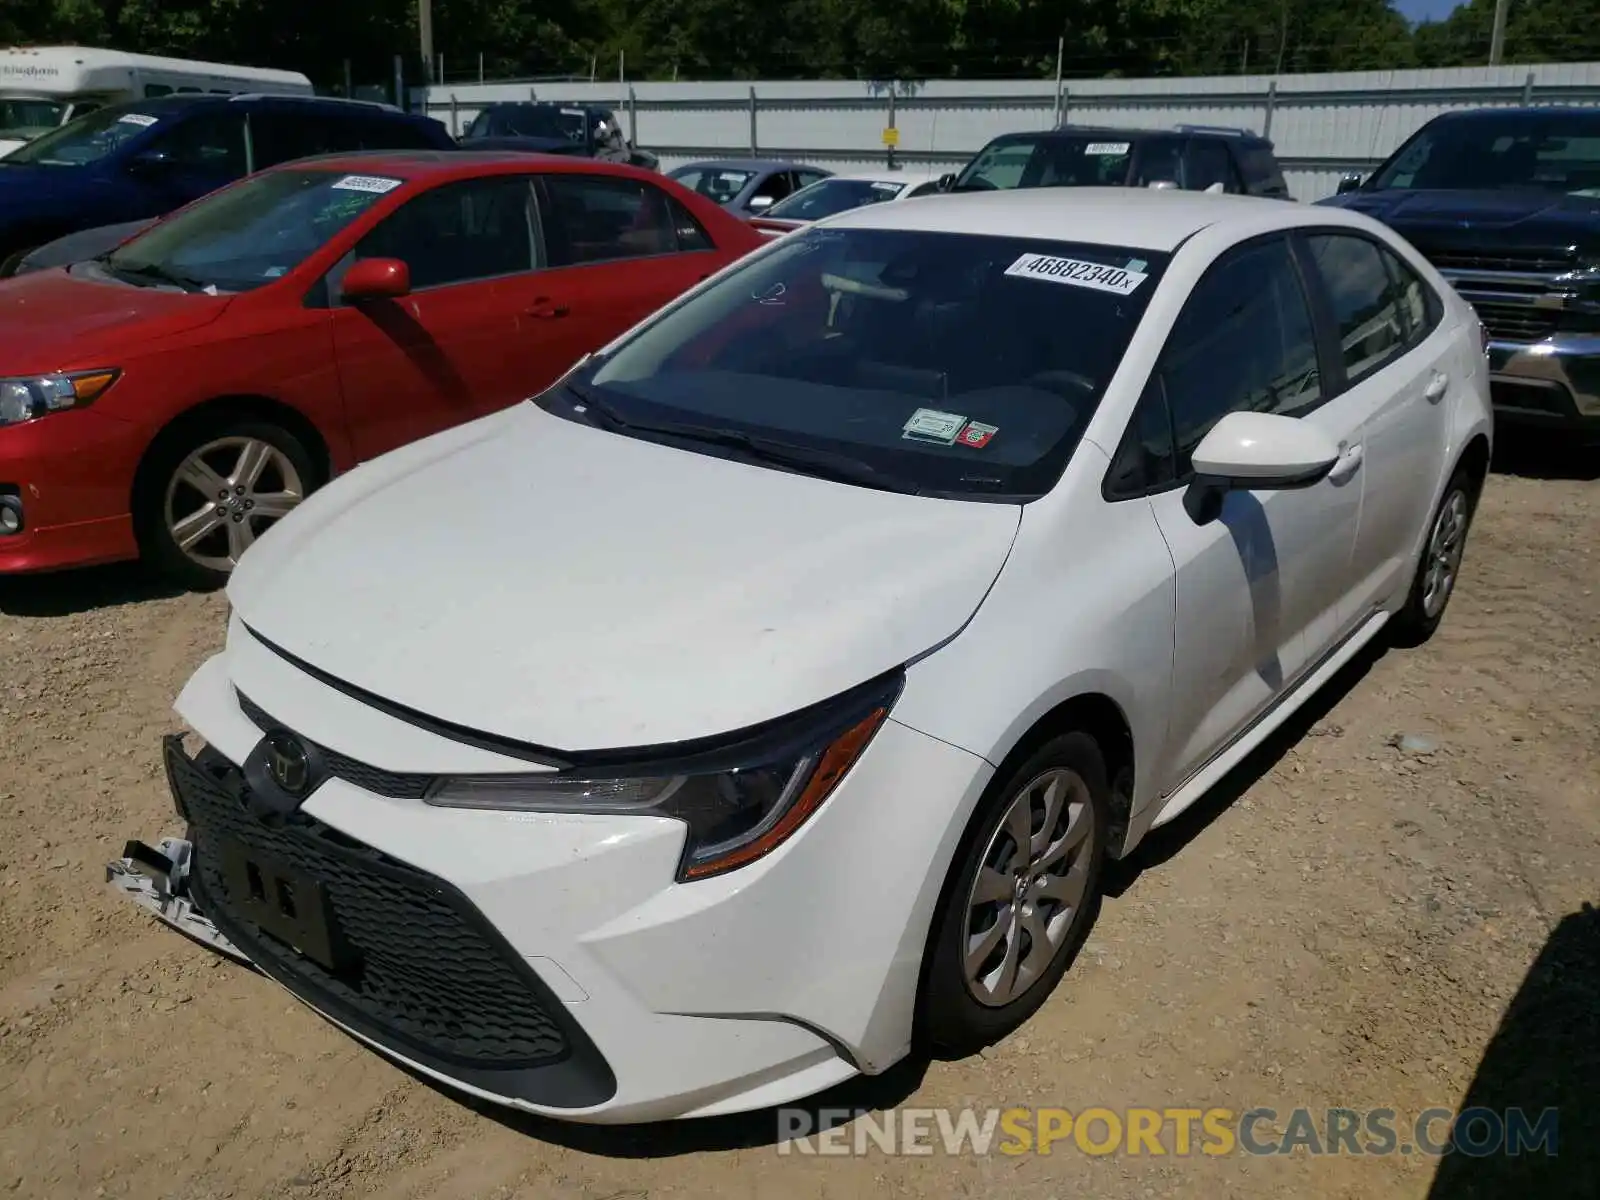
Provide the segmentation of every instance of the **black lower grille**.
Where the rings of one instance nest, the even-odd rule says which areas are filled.
[[[167,744],[167,768],[195,848],[196,890],[202,909],[272,977],[299,981],[337,1019],[350,1014],[402,1051],[410,1047],[440,1061],[505,1069],[549,1064],[568,1055],[569,1037],[554,1012],[559,1006],[517,955],[460,893],[442,881],[342,835],[300,812],[266,825],[240,807],[241,773],[209,748],[191,760],[174,737]],[[316,883],[326,893],[329,924],[348,954],[348,965],[330,970],[261,930],[246,914],[250,898],[238,895],[224,866],[230,840],[248,857],[286,866]]]
[[[1482,301],[1470,301],[1493,340],[1521,343],[1537,343],[1557,331],[1559,312],[1522,305]]]

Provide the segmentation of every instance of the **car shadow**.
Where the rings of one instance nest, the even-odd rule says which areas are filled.
[[[1151,831],[1128,858],[1107,862],[1101,892],[1107,897],[1118,898],[1125,894],[1143,873],[1169,862],[1271,769],[1289,749],[1309,734],[1353,689],[1392,646],[1388,635],[1380,633],[1277,729],[1196,802],[1168,824]]]
[[[877,1076],[858,1076],[815,1095],[779,1108],[770,1107],[733,1115],[622,1125],[581,1124],[544,1118],[457,1093],[398,1063],[411,1077],[514,1133],[584,1153],[616,1159],[653,1159],[700,1153],[772,1147],[787,1139],[784,1131],[799,1128],[810,1136],[844,1125],[866,1114],[892,1109],[904,1103],[919,1088],[930,1061],[928,1054],[916,1051]]]
[[[1459,1107],[1455,1143],[1439,1163],[1427,1200],[1498,1200],[1502,1197],[1536,1197],[1540,1200],[1591,1198],[1600,1193],[1600,955],[1600,908],[1587,904],[1559,921],[1502,1017]],[[1511,1146],[1511,1131],[1519,1127],[1533,1131],[1533,1137]],[[1554,1141],[1540,1144],[1540,1133],[1551,1132]],[[1546,1126],[1539,1125],[1549,1110],[1556,1110]]]
[[[41,574],[0,577],[0,614],[23,617],[55,617],[159,599],[168,599],[183,594],[185,589],[161,579],[139,563],[118,563],[105,566],[82,568]]]
[[[1497,430],[1491,469],[1493,473],[1549,481],[1592,481],[1600,478],[1600,444],[1590,444],[1555,433],[1529,429],[1506,428]]]

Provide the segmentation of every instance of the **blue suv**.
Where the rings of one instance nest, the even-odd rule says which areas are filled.
[[[318,97],[182,94],[106,106],[41,136],[0,159],[0,275],[12,275],[31,250],[79,231],[95,230],[73,240],[76,259],[89,257],[113,246],[149,222],[253,171],[309,155],[360,150],[457,149],[457,145],[442,122],[376,103]]]

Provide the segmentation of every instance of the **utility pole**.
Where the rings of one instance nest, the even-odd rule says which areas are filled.
[[[1499,65],[1502,61],[1509,4],[1509,0],[1497,0],[1494,12],[1488,65]]]
[[[426,82],[430,83],[435,82],[431,77],[434,73],[435,65],[433,46],[432,10],[432,0],[418,0],[418,17],[420,40],[420,50],[425,69],[430,77]]]

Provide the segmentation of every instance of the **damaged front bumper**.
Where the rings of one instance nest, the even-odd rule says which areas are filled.
[[[189,937],[245,965],[254,966],[250,958],[237,947],[194,905],[188,890],[188,879],[193,850],[191,843],[180,838],[165,838],[154,848],[138,840],[126,842],[122,858],[106,863],[106,879],[113,892],[131,901],[168,925]]]

